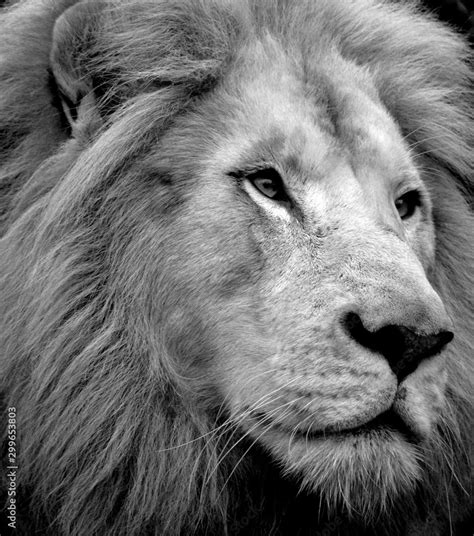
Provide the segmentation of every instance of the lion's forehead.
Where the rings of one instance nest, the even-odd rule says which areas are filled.
[[[229,100],[230,114],[224,114],[222,120],[225,124],[219,132],[220,139],[212,156],[207,155],[207,163],[225,169],[230,163],[244,167],[258,161],[273,161],[276,157],[282,168],[302,180],[308,179],[317,180],[327,176],[344,162],[365,177],[369,176],[368,169],[374,171],[377,179],[393,180],[402,175],[416,176],[415,168],[397,125],[378,96],[375,82],[366,70],[338,56],[337,62],[346,67],[333,74],[333,69],[325,66],[329,59],[319,67],[308,68],[291,61],[284,50],[273,50],[266,55],[266,61],[257,62],[252,58],[229,74],[216,98]],[[262,49],[258,48],[258,53],[263,55]],[[216,118],[212,118],[214,128]]]

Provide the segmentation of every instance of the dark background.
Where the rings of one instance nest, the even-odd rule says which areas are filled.
[[[472,45],[474,42],[474,0],[423,0],[423,2],[428,8],[436,13],[441,19],[450,23],[467,34]]]

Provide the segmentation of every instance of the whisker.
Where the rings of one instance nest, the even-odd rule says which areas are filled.
[[[266,432],[272,428],[272,423],[269,423],[259,435],[256,439],[253,440],[251,444],[242,455],[237,462],[224,483],[220,493],[221,494],[242,461],[253,447],[260,439]],[[259,423],[256,423],[256,425],[246,432],[233,446],[226,454],[226,456],[236,447],[238,443],[244,439],[254,430],[259,427]],[[278,407],[271,411],[270,414],[278,412],[284,407],[292,404],[303,397],[298,397],[290,401],[285,404]]]
[[[267,399],[279,391],[287,387],[296,381],[297,381],[297,378],[291,378],[289,381],[273,390],[263,395],[251,405],[247,407],[244,411],[237,416],[232,416],[228,419],[228,423],[233,426],[234,429],[222,448],[222,453],[226,453],[220,455],[213,470],[206,479],[204,483],[206,484],[222,462],[232,449],[233,447],[226,452],[226,448],[230,443],[235,434],[239,432],[238,425],[246,419],[253,412],[267,405],[274,403],[275,399],[265,400]],[[208,463],[205,474],[209,474],[209,463]],[[207,446],[207,442],[203,448],[204,450]]]

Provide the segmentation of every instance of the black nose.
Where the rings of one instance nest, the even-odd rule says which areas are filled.
[[[366,329],[359,315],[355,313],[348,313],[344,320],[344,324],[351,337],[361,345],[384,356],[400,382],[407,376],[414,371],[422,360],[430,357],[441,351],[453,338],[453,333],[449,331],[441,331],[435,334],[421,335],[404,326],[396,325],[387,325],[373,332]]]

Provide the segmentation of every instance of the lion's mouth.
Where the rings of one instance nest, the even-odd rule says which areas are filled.
[[[394,410],[390,409],[364,424],[350,429],[330,432],[331,435],[346,436],[358,436],[380,434],[386,434],[392,432],[397,432],[410,442],[416,442],[417,440],[413,432],[402,419]],[[328,435],[328,433],[310,432],[309,437],[321,437],[321,435]]]
[[[419,440],[415,433],[410,429],[404,421],[393,409],[389,409],[368,422],[364,424],[351,428],[339,430],[334,428],[315,431],[307,431],[296,428],[291,430],[287,428],[282,424],[273,422],[271,424],[272,428],[289,434],[293,437],[303,439],[308,441],[326,438],[351,438],[358,437],[362,438],[365,436],[372,438],[387,436],[394,433],[398,433],[411,443],[417,443]],[[262,424],[269,425],[269,419],[267,415],[259,413],[257,418]]]

